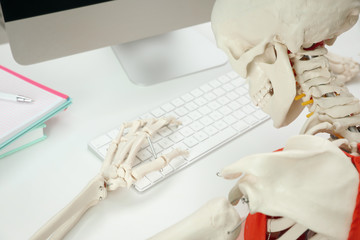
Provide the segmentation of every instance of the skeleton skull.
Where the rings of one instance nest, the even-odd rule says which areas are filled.
[[[300,0],[216,0],[212,14],[212,27],[219,47],[227,53],[233,68],[243,77],[249,79],[250,89],[250,95],[254,103],[262,108],[273,119],[275,127],[282,127],[292,122],[302,110],[302,106],[293,100],[296,94],[296,84],[293,72],[288,56],[288,51],[295,53],[303,48],[307,48],[316,43],[324,41],[328,45],[332,44],[339,35],[353,26],[357,21],[360,10],[360,0],[320,0],[316,1]]]

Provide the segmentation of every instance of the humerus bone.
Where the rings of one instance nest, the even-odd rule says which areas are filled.
[[[226,240],[235,239],[239,235],[240,229],[236,229],[238,225],[240,221],[240,216],[234,208],[225,198],[218,198],[210,201],[191,215],[160,233],[150,238],[149,240],[167,240],[171,239],[192,240],[204,239],[209,240]],[[237,231],[232,231],[234,228]]]
[[[162,118],[160,119],[139,120],[129,123],[123,124],[117,136],[110,145],[102,167],[99,174],[92,180],[89,183],[79,195],[30,238],[34,240],[51,239],[60,239],[64,237],[80,219],[87,210],[101,201],[106,198],[108,191],[113,191],[125,187],[129,188],[133,183],[147,174],[147,173],[161,169],[173,159],[179,156],[187,154],[187,152],[182,150],[176,149],[167,154],[161,156],[149,163],[143,166],[132,168],[136,155],[146,138],[150,137],[163,127],[170,124],[181,124],[173,118]],[[129,131],[124,134],[127,129]]]
[[[222,170],[221,175],[227,179],[233,179],[240,178],[230,195],[231,201],[245,195],[249,202],[250,213],[260,212],[272,216],[282,216],[293,220],[304,227],[304,231],[310,229],[329,238],[346,239],[350,229],[359,183],[359,175],[349,159],[338,147],[329,141],[319,137],[306,135],[299,135],[290,139],[282,152],[252,155],[244,158]]]

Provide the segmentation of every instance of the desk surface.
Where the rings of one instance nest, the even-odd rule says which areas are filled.
[[[73,98],[73,104],[69,109],[47,122],[46,132],[48,139],[16,154],[0,160],[0,239],[27,239],[40,227],[78,194],[91,178],[98,173],[101,163],[87,148],[87,143],[98,135],[178,95],[229,70],[228,64],[211,70],[150,87],[139,87],[130,83],[110,48],[105,48],[29,66],[20,66],[12,60],[9,45],[0,45],[0,64],[48,86],[65,93]],[[225,196],[234,183],[220,178],[215,175],[221,168],[247,155],[263,152],[269,152],[283,146],[288,138],[298,133],[305,119],[305,112],[291,125],[282,129],[275,129],[270,120],[223,147],[184,170],[176,174],[144,193],[140,194],[133,190],[120,190],[109,194],[107,199],[88,211],[72,231],[67,235],[66,239],[145,239],[187,216],[214,197]],[[342,36],[331,50],[334,52],[353,57],[360,62],[360,28],[358,23],[351,31]],[[359,97],[360,80],[349,83],[351,92]]]

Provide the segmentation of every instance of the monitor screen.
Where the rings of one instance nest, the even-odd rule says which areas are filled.
[[[8,22],[37,16],[57,12],[59,12],[76,8],[83,7],[94,4],[111,1],[113,0],[76,0],[78,1],[68,0],[57,1],[35,0],[28,1],[20,0],[1,0],[1,6],[3,10],[4,14],[3,15],[5,22]]]
[[[0,0],[6,32],[15,60],[19,63],[25,65],[69,55],[89,50],[145,38],[182,28],[210,21],[211,11],[215,0],[106,0],[57,0],[52,1],[46,0]]]
[[[210,21],[212,8],[215,0],[56,0],[0,0],[4,26],[14,59],[19,63],[25,65],[36,63],[99,48],[111,46],[130,80],[140,85],[149,85],[217,66],[226,62],[226,56],[212,44],[192,32],[179,30],[191,26]],[[166,62],[167,68],[163,67]]]

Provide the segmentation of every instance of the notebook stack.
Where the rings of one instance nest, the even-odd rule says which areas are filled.
[[[43,85],[36,82],[6,68],[0,65],[0,158],[2,158],[32,145],[45,139],[44,128],[46,127],[45,122],[51,118],[57,113],[65,109],[71,104],[71,100],[68,96]]]

